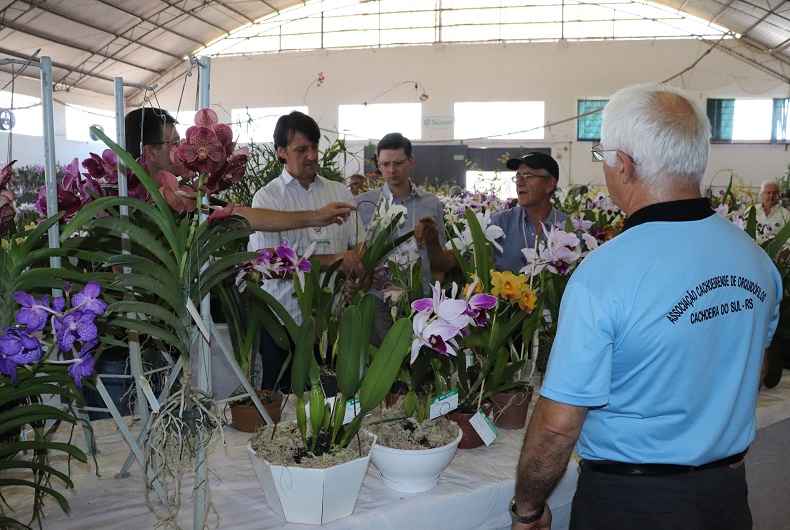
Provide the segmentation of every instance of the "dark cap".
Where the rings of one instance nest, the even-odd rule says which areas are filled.
[[[517,170],[522,163],[533,169],[545,169],[556,179],[558,179],[559,170],[558,165],[554,158],[541,152],[533,151],[519,158],[510,159],[506,164],[506,167],[511,170]]]

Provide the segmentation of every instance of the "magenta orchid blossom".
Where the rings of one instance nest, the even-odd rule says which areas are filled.
[[[417,312],[413,319],[413,327],[414,337],[411,348],[411,363],[415,362],[422,347],[425,346],[444,355],[457,355],[458,345],[455,337],[468,335],[467,326],[485,326],[487,319],[486,311],[496,305],[496,298],[490,295],[479,293],[463,299],[456,299],[458,292],[458,286],[454,282],[451,293],[451,297],[446,296],[438,282],[432,287],[433,297],[416,300],[412,304],[412,308]]]
[[[309,259],[315,248],[315,242],[310,244],[301,258],[296,254],[297,246],[291,247],[288,239],[284,238],[281,243],[273,252],[267,249],[258,249],[259,256],[252,260],[239,264],[240,270],[235,279],[235,284],[239,287],[240,291],[244,290],[244,280],[246,276],[256,271],[265,279],[269,279],[286,274],[292,274],[297,276],[301,285],[304,285],[304,274],[310,272],[312,268]]]
[[[569,274],[578,263],[583,255],[581,248],[581,240],[576,234],[567,232],[555,227],[551,227],[546,232],[546,241],[538,239],[535,248],[526,248],[522,250],[528,264],[519,272],[534,276],[539,274],[544,268],[550,272],[561,275]]]

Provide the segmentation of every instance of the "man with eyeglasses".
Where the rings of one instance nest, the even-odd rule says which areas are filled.
[[[556,336],[538,400],[528,426],[517,469],[515,495],[510,505],[513,530],[550,529],[552,516],[545,500],[566,471],[573,448],[582,460],[570,518],[570,529],[646,530],[752,529],[752,519],[748,504],[744,455],[755,434],[755,409],[765,351],[777,327],[783,281],[769,256],[742,230],[715,212],[699,190],[708,160],[711,132],[709,120],[697,103],[669,84],[628,86],[613,95],[602,112],[601,144],[592,153],[603,160],[603,171],[611,200],[627,214],[623,233],[591,252],[572,274],[563,296]]]
[[[414,236],[394,250],[401,262],[414,261],[421,256],[423,295],[429,292],[432,272],[446,272],[457,265],[453,252],[444,248],[446,241],[444,230],[443,207],[436,196],[414,186],[408,176],[414,165],[411,141],[399,133],[391,133],[384,136],[377,145],[376,154],[377,171],[382,175],[385,185],[354,197],[360,220],[366,226],[375,221],[374,216],[382,202],[404,206],[407,211],[394,235],[414,231]],[[391,277],[380,267],[378,273],[374,275],[371,291],[376,297],[374,316],[374,328],[371,339],[374,344],[380,344],[393,322],[390,309],[383,300],[382,289],[392,282]]]
[[[762,182],[760,186],[760,192],[761,204],[756,207],[756,221],[763,227],[768,230],[774,235],[785,226],[790,219],[790,210],[783,207],[780,203],[780,193],[778,180],[773,179],[769,179]]]
[[[177,175],[171,152],[180,143],[180,136],[175,127],[177,121],[168,111],[158,108],[146,107],[131,111],[125,115],[125,127],[126,149],[134,159],[139,159],[153,181],[158,187],[162,184],[159,175],[159,171],[167,171]]]
[[[133,158],[139,159],[156,186],[161,186],[160,171],[165,171],[177,175],[173,158],[181,137],[175,127],[178,122],[168,111],[158,108],[146,107],[130,111],[125,117],[126,150]],[[329,203],[320,208],[291,212],[280,211],[279,209],[266,209],[245,207],[240,214],[247,219],[254,230],[275,231],[311,227],[321,227],[333,224],[342,224],[354,209],[350,201]]]
[[[527,265],[522,249],[535,247],[536,237],[546,240],[546,231],[555,226],[564,227],[567,215],[554,209],[551,204],[551,198],[557,187],[559,170],[557,162],[550,155],[534,150],[521,157],[508,160],[506,167],[517,172],[512,178],[516,186],[517,196],[517,206],[495,214],[491,218],[491,223],[501,228],[505,235],[497,242],[502,246],[502,250],[495,249],[495,268],[500,271],[518,271]]]

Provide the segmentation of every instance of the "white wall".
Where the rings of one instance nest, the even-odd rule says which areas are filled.
[[[56,162],[64,165],[69,163],[76,157],[81,160],[88,157],[90,152],[100,152],[106,148],[102,142],[77,142],[66,139],[65,103],[111,111],[115,110],[113,97],[77,90],[73,90],[68,92],[53,92],[53,109]],[[0,131],[0,161],[17,160],[16,166],[44,164],[44,141],[42,136],[31,136]],[[19,78],[14,81],[14,90],[18,93],[41,98],[40,81],[31,79]],[[115,131],[105,131],[113,137]],[[11,91],[10,86],[4,90]]]
[[[451,116],[455,101],[480,101],[541,100],[546,102],[545,120],[552,124],[575,116],[577,99],[607,98],[619,88],[634,83],[663,81],[672,78],[693,64],[710,49],[706,44],[693,41],[647,41],[546,44],[437,45],[365,50],[303,52],[216,59],[211,62],[211,102],[222,120],[229,121],[232,108],[308,105],[310,113],[324,129],[335,130],[338,105],[368,102],[396,86],[375,102],[417,102],[420,94],[411,83],[395,86],[406,81],[420,82],[430,97],[423,105],[423,116]],[[790,97],[790,87],[750,66],[714,49],[689,71],[671,81],[689,90],[703,107],[707,97]],[[751,144],[747,145],[713,145],[705,181],[706,185],[721,169],[731,169],[753,184],[783,174],[790,163],[787,145]],[[589,142],[577,142],[575,120],[548,127],[543,141],[531,141],[525,146],[550,147],[561,165],[561,186],[569,183],[603,183],[600,165],[591,161]],[[176,109],[181,95],[181,83],[174,83],[167,91],[158,94],[158,102],[167,109]],[[452,143],[452,129],[424,130],[422,143]],[[197,75],[187,81],[181,110],[194,110]],[[520,146],[518,141],[493,140],[468,142],[472,146]],[[310,86],[321,71],[326,78],[322,86]],[[720,175],[713,184],[727,185]],[[350,167],[348,173],[356,172],[359,167]],[[351,142],[359,147],[367,142]]]

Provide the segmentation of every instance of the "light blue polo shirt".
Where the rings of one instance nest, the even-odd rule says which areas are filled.
[[[777,326],[782,288],[779,273],[767,254],[735,225],[716,214],[690,221],[667,221],[663,205],[654,205],[650,221],[634,226],[589,254],[573,274],[562,299],[558,326],[541,395],[562,403],[590,408],[575,450],[584,459],[639,463],[702,465],[746,450],[755,434],[755,411],[761,362]]]

